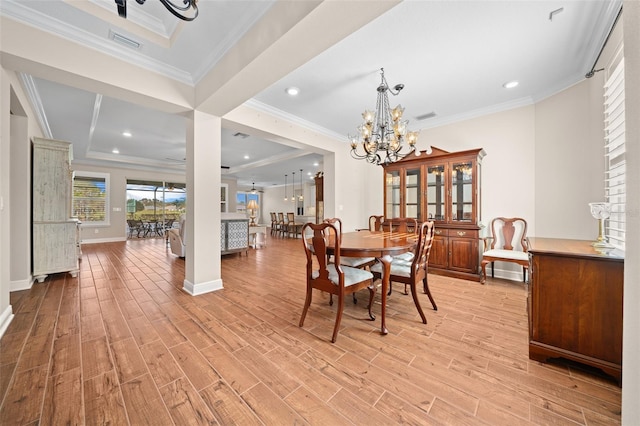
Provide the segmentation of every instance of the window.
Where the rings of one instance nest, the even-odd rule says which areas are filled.
[[[605,84],[605,199],[611,206],[611,215],[607,222],[605,233],[610,243],[624,251],[625,245],[625,219],[626,185],[625,173],[626,169],[625,152],[625,92],[624,69],[624,59],[622,59]]]
[[[73,180],[73,216],[78,218],[84,224],[109,226],[109,204],[108,200],[109,182],[109,174],[76,171]]]
[[[258,193],[246,192],[236,192],[236,212],[243,213],[247,212],[247,206],[250,200],[255,200],[260,206],[260,198]]]

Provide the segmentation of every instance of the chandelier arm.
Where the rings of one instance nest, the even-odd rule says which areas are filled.
[[[198,16],[199,12],[197,7],[196,0],[184,0],[184,4],[187,6],[180,6],[175,4],[170,0],[160,0],[167,10],[169,10],[172,14],[180,19],[187,21],[192,21]],[[189,9],[193,9],[194,16],[191,17],[180,14],[178,11],[188,11]]]

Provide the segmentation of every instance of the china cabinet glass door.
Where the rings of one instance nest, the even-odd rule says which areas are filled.
[[[396,218],[400,217],[400,171],[388,171],[385,175],[385,192],[386,190],[385,198],[386,202],[385,209],[385,217],[390,218]]]
[[[421,168],[413,169],[406,170],[405,181],[405,217],[410,218],[421,219],[421,197],[422,193],[421,186],[422,186],[421,179]]]
[[[445,221],[445,182],[444,165],[438,165],[436,166],[429,166],[427,169],[427,219],[432,220]]]
[[[472,162],[465,162],[463,163],[454,163],[451,170],[452,176],[452,221],[461,222],[473,222],[473,167]]]

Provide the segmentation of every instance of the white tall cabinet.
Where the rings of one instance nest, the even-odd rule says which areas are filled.
[[[78,256],[78,221],[71,218],[72,188],[72,172],[70,167],[71,155],[71,144],[67,142],[36,138],[32,142],[32,246],[33,276],[41,283],[50,273],[68,272],[75,277],[79,271]]]

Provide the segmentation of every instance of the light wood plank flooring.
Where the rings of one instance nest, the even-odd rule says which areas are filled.
[[[336,305],[328,306],[328,295],[316,293],[304,327],[297,327],[305,296],[304,258],[301,240],[270,238],[266,248],[222,259],[223,290],[195,297],[183,293],[184,261],[172,255],[163,239],[133,239],[123,243],[85,245],[78,279],[59,273],[25,291],[10,294],[16,318],[0,341],[0,425],[110,424],[114,425],[253,424],[275,425],[298,424],[328,425],[419,424],[454,425],[579,424],[620,424],[621,390],[604,375],[566,363],[543,364],[528,360],[526,294],[523,283],[488,279],[487,285],[430,275],[430,287],[440,310],[432,311],[424,293],[420,296],[429,324],[422,324],[410,298],[398,284],[388,301],[388,336],[379,335],[379,321],[367,321],[367,291],[360,292],[357,305],[348,300],[337,343],[330,344]],[[380,311],[378,292],[374,313]]]

